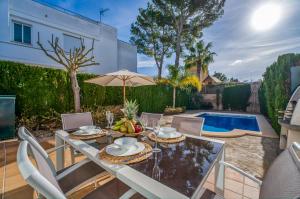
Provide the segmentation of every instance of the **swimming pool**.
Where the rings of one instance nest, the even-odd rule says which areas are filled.
[[[232,131],[235,129],[237,129],[249,131],[255,131],[260,132],[260,131],[256,117],[257,116],[251,115],[245,115],[225,114],[208,113],[204,113],[197,116],[205,119],[202,131],[214,132],[223,133],[227,133]]]

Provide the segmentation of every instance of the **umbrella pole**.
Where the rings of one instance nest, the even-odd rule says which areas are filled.
[[[123,79],[123,104],[125,107],[126,94],[126,90],[125,81],[127,80]]]

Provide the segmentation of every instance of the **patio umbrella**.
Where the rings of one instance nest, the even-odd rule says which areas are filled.
[[[126,86],[130,87],[134,87],[148,85],[154,85],[156,84],[152,77],[147,76],[142,74],[135,73],[127,70],[120,70],[120,71],[109,73],[102,75],[98,76],[98,77],[87,80],[84,82],[91,83],[103,86],[122,86],[123,88],[123,101],[125,104],[126,94]]]

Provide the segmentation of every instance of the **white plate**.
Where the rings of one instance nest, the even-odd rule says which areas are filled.
[[[178,132],[174,132],[170,133],[159,132],[158,137],[161,138],[168,139],[173,138],[177,138],[182,136],[182,134]]]
[[[97,127],[93,125],[88,125],[90,126],[82,126],[78,128],[81,130],[87,130],[96,129]]]
[[[137,154],[143,151],[145,148],[144,144],[137,142],[136,144],[131,146],[129,149],[121,148],[118,145],[114,144],[108,145],[106,148],[106,152],[111,155],[116,156],[128,156]]]
[[[91,129],[89,130],[78,130],[73,133],[73,135],[78,135],[82,136],[87,135],[94,135],[99,133],[100,131],[100,129]]]
[[[163,127],[159,129],[161,130],[160,131],[164,132],[165,133],[171,133],[176,132],[176,128],[168,127]]]

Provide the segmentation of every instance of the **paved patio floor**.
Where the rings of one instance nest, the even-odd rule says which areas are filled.
[[[0,162],[1,160],[0,169],[0,179],[2,183],[0,195],[1,199],[28,199],[35,198],[33,190],[22,178],[18,170],[16,160],[16,155],[19,141],[12,141],[8,142],[4,142],[0,143],[0,155],[1,153]],[[226,199],[257,199],[259,192],[259,188],[254,182],[249,179],[242,176],[236,172],[230,169],[225,169],[225,188],[224,195]],[[214,191],[214,169],[213,171],[207,180],[204,186],[210,190]],[[48,149],[54,146],[54,141],[53,137],[41,142],[45,149]],[[66,160],[65,166],[70,165],[70,154],[68,149],[65,154]],[[79,161],[84,157],[82,156],[76,157],[76,161]],[[55,152],[51,157],[54,162],[55,160]]]

